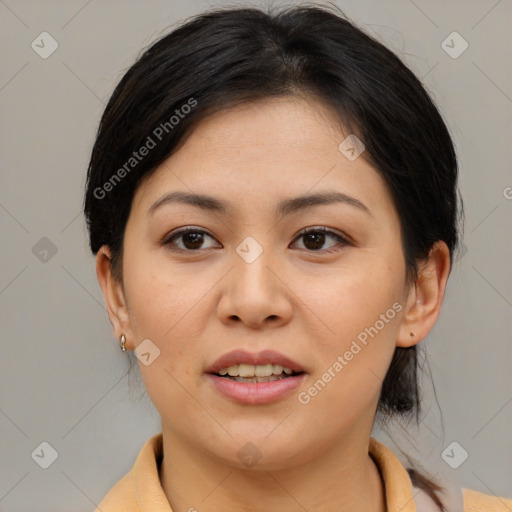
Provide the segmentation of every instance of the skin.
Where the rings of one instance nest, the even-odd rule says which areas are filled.
[[[367,452],[381,385],[396,346],[410,346],[424,339],[438,318],[450,269],[449,248],[439,241],[420,267],[422,274],[416,282],[407,282],[400,230],[400,222],[383,178],[362,156],[350,162],[337,147],[347,135],[328,109],[311,99],[290,97],[260,101],[217,113],[199,123],[184,145],[137,188],[125,232],[122,283],[112,277],[108,246],[97,253],[97,273],[117,340],[124,333],[130,351],[148,337],[161,352],[149,367],[138,362],[147,392],[162,418],[164,456],[160,473],[162,487],[174,511],[186,511],[192,506],[202,511],[299,511],[386,511],[382,478]],[[255,405],[239,404],[219,394],[204,374],[206,368],[222,355],[239,347],[253,352],[273,348],[300,363],[308,372],[303,386],[274,403]],[[316,382],[361,333],[397,302],[403,309],[307,404],[301,404],[296,396]],[[280,200],[318,191],[340,191],[366,204],[368,213],[345,203],[320,205],[277,219],[274,208]],[[163,205],[148,217],[147,211],[161,196],[172,191],[204,193],[229,202],[231,213],[226,215],[179,203]],[[174,240],[174,246],[161,244],[167,234],[185,225],[206,231],[202,245],[182,237]],[[307,227],[325,227],[349,239],[345,244],[327,235],[318,245],[297,234]],[[235,250],[248,235],[254,237],[264,251],[253,263],[247,263]],[[236,456],[248,441],[255,445],[263,457],[249,469]]]

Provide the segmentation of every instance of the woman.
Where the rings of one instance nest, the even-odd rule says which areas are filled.
[[[448,489],[403,466],[389,449],[370,437],[377,413],[405,415],[419,411],[416,347],[437,322],[458,238],[457,159],[447,127],[419,81],[394,54],[335,12],[321,8],[291,8],[272,14],[256,9],[224,9],[198,16],[153,44],[125,74],[104,111],[89,165],[85,210],[99,280],[114,330],[123,351],[134,350],[146,389],[162,420],[162,432],[145,443],[132,470],[111,490],[97,508],[103,512],[223,510],[337,511],[512,510],[512,501],[461,489]]]

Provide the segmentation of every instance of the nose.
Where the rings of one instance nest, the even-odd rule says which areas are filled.
[[[267,327],[279,327],[289,322],[293,312],[292,297],[293,295],[279,266],[267,256],[268,252],[263,252],[256,260],[249,263],[236,254],[234,256],[234,267],[227,275],[223,282],[222,296],[218,305],[218,316],[223,323],[230,324],[237,322],[242,322],[251,328],[256,329]]]

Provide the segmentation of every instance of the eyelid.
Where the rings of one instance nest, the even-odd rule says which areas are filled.
[[[334,229],[326,227],[328,226],[318,225],[320,226],[312,226],[305,228],[298,232],[295,238],[301,236],[310,232],[322,232],[328,234],[332,234],[338,236],[348,242],[352,241],[350,237],[344,233]]]

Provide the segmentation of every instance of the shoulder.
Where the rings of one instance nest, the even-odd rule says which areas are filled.
[[[468,489],[463,489],[463,494],[464,512],[512,512],[512,499],[505,498],[486,494]]]
[[[99,504],[94,512],[139,512],[143,510],[154,510],[171,512],[169,505],[160,483],[159,476],[159,462],[163,454],[162,432],[147,440],[140,451],[131,470],[122,477],[110,490]]]
[[[388,510],[409,510],[417,512],[439,512],[440,508],[434,501],[431,496],[411,480],[411,476],[393,452],[388,447],[371,437],[369,448],[369,452],[376,462],[383,479],[387,495]],[[450,512],[512,512],[512,499],[487,494],[461,487],[460,483],[446,478],[439,478],[440,490],[435,493],[440,500],[445,511]],[[406,504],[410,508],[405,508]]]
[[[94,512],[117,512],[121,511],[126,512],[139,512],[139,509],[136,504],[137,502],[133,492],[132,476],[131,472],[124,476],[115,484],[101,501]]]

